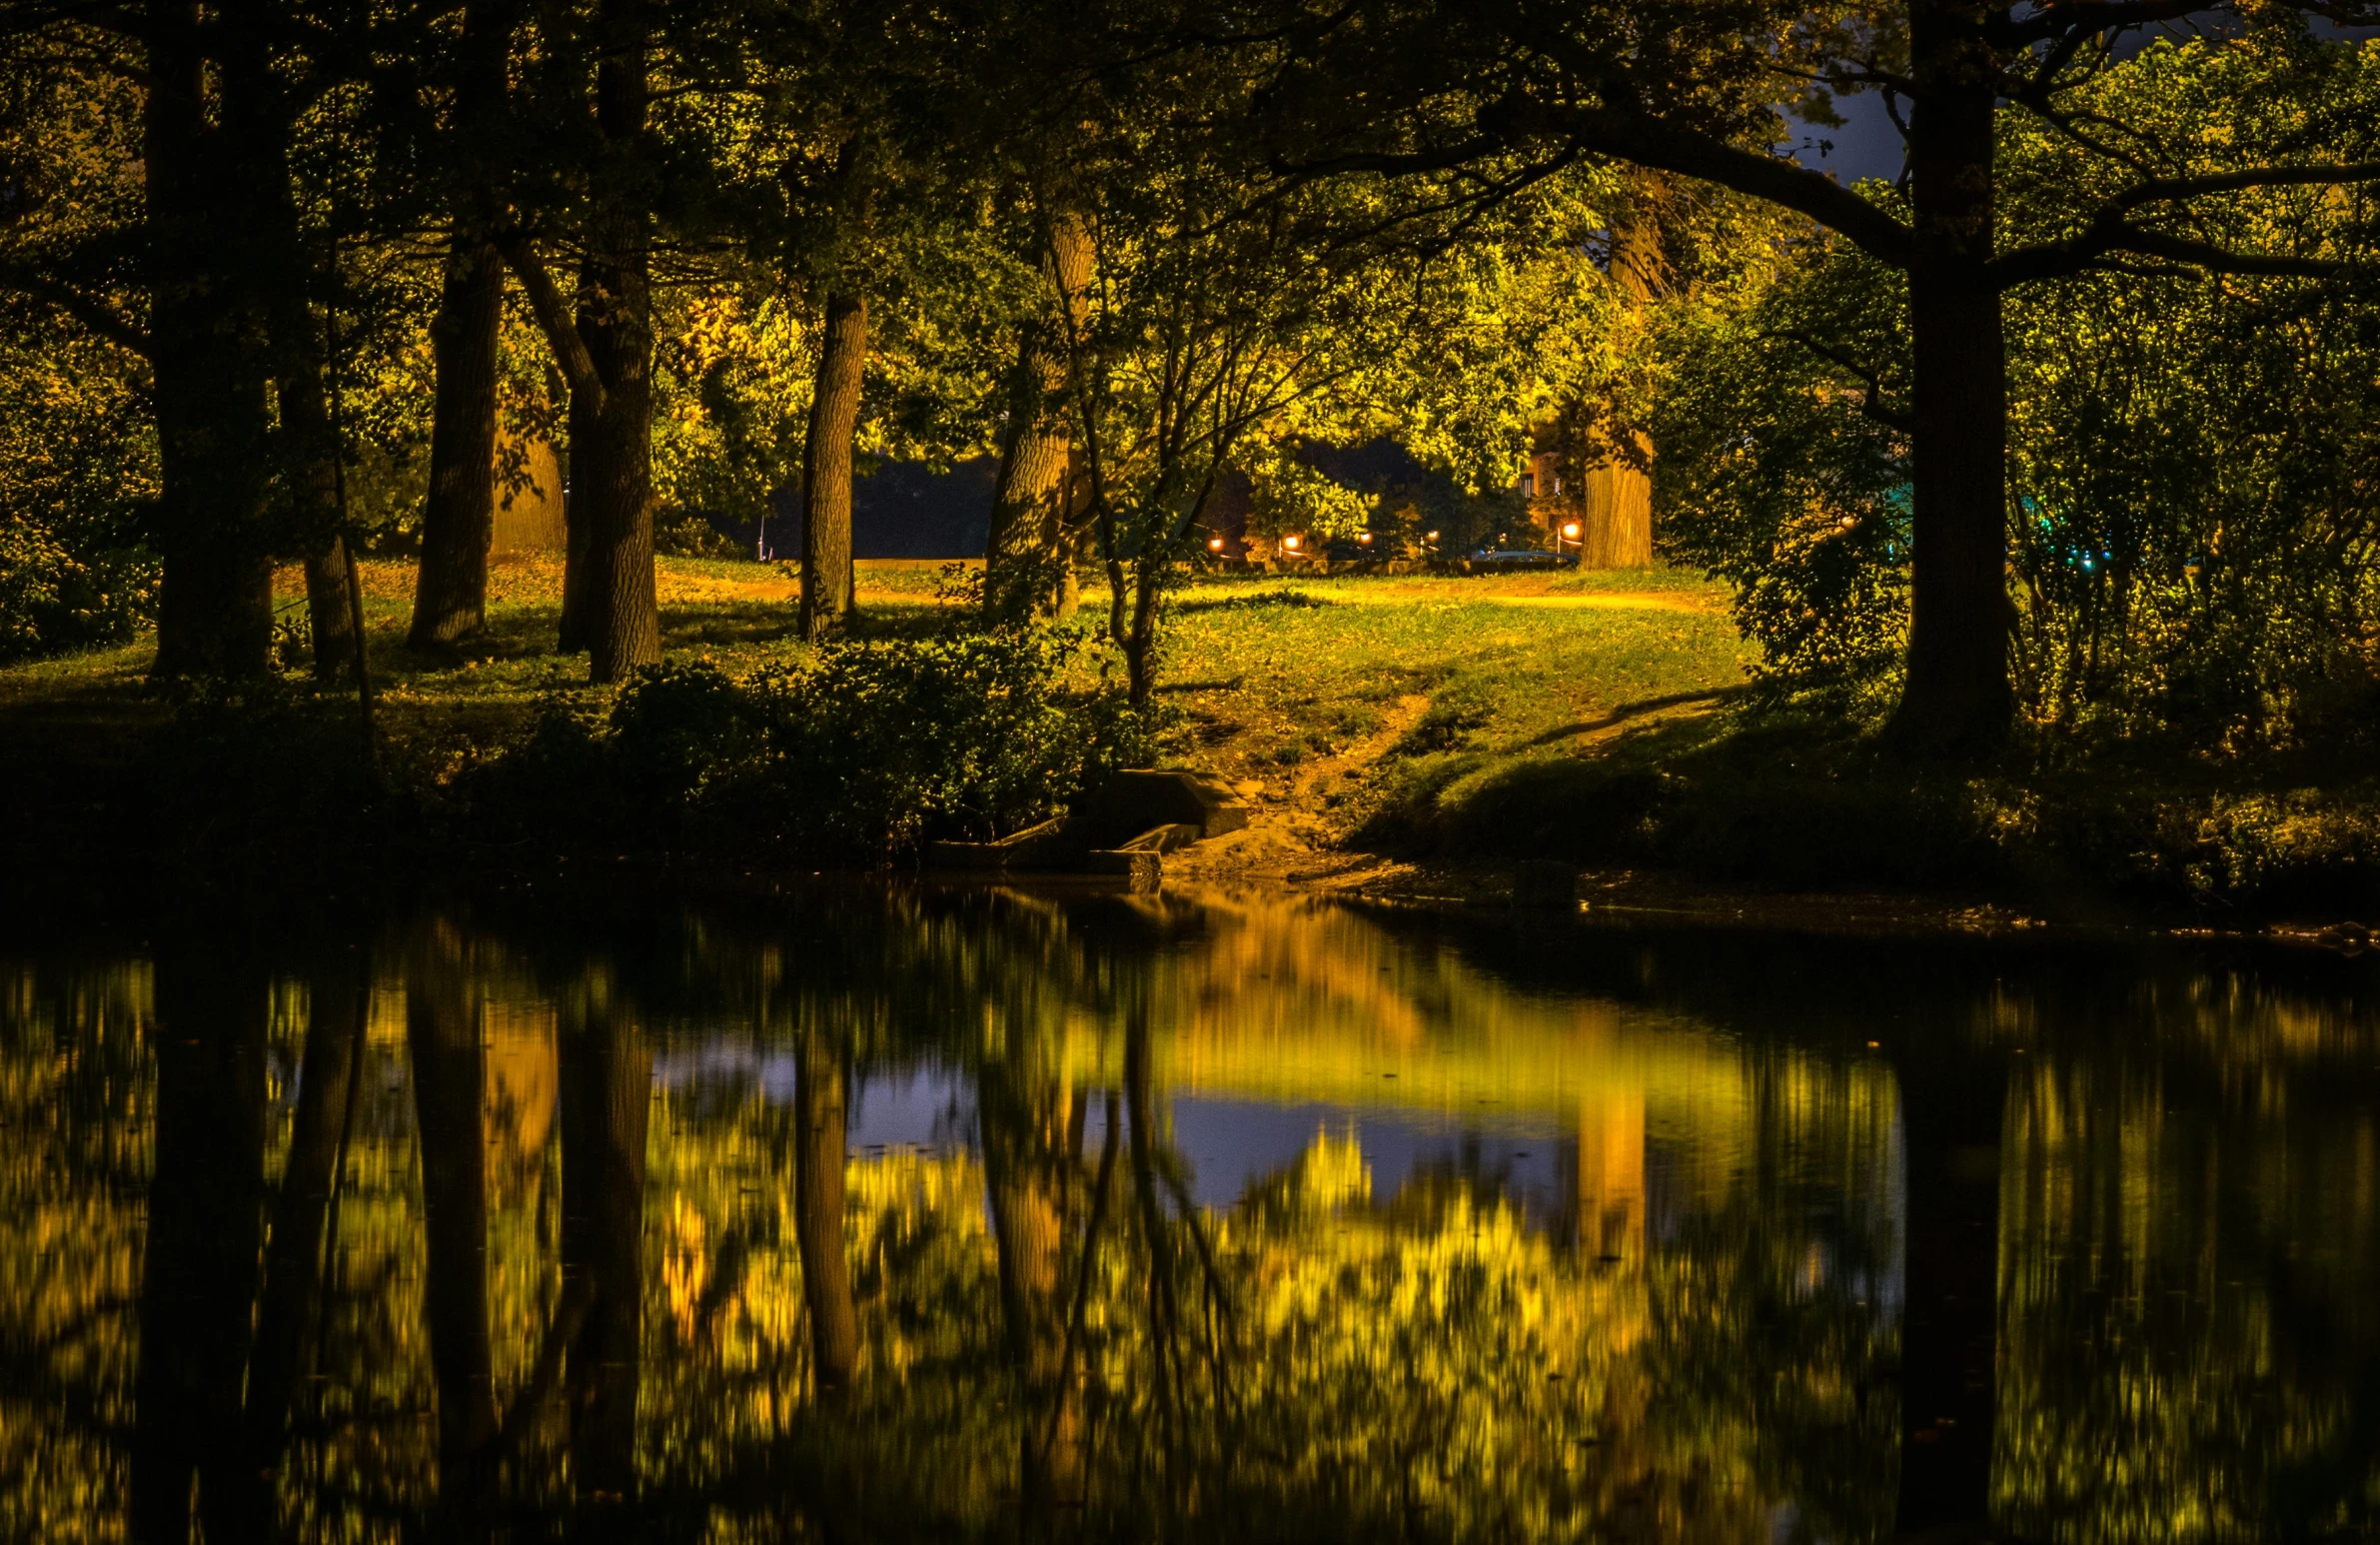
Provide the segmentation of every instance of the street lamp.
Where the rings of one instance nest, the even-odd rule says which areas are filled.
[[[1282,540],[1282,545],[1285,551],[1293,553],[1298,552],[1302,546],[1302,537],[1293,534],[1284,536]]]
[[[1225,539],[1218,535],[1209,538],[1207,545],[1210,551],[1219,554],[1225,549]]]
[[[1562,541],[1567,540],[1575,545],[1579,543],[1581,536],[1581,524],[1575,520],[1564,522],[1560,528],[1557,545],[1557,555],[1562,551]]]

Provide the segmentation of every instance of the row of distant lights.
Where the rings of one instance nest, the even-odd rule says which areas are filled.
[[[1285,551],[1294,553],[1302,550],[1304,542],[1303,536],[1292,534],[1282,537],[1282,546]],[[1210,537],[1207,545],[1212,552],[1220,553],[1225,549],[1226,539],[1219,535]],[[1374,540],[1374,533],[1364,532],[1357,537],[1358,545],[1370,547]],[[1578,531],[1576,522],[1565,527],[1565,535],[1576,538]],[[1424,534],[1427,541],[1436,542],[1442,534],[1435,529]]]

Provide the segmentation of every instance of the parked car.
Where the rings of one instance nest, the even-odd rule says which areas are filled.
[[[1475,572],[1573,568],[1579,565],[1579,557],[1575,554],[1559,554],[1540,550],[1480,548],[1469,555],[1469,562]]]

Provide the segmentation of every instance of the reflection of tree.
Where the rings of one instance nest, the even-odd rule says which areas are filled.
[[[1063,1067],[1050,1061],[1047,1041],[1036,1035],[1010,1034],[980,1064],[977,1081],[980,1131],[996,1245],[1004,1344],[1024,1395],[1020,1445],[1020,1483],[1027,1515],[1042,1519],[1057,1505],[1080,1501],[1081,1406],[1070,1362],[1069,1298],[1064,1279],[1067,1231],[1075,1205],[1085,1102],[1069,1090]]]
[[[563,1172],[562,1262],[566,1285],[585,1284],[588,1310],[569,1351],[570,1453],[575,1489],[598,1519],[637,1491],[636,1432],[643,1302],[644,1196],[648,1112],[652,1091],[651,1060],[626,1003],[615,997],[603,975],[592,972],[569,1004],[577,1023],[566,1023],[560,1043],[560,1102]]]
[[[460,1532],[482,1513],[498,1426],[489,1304],[489,1191],[483,1113],[487,1098],[480,987],[467,943],[442,919],[427,928],[407,980],[407,1023],[421,1160],[425,1257],[425,1310],[438,1403],[439,1498],[444,1532]]]
[[[549,947],[539,977],[484,927],[405,932],[405,998],[386,980],[361,1027],[358,979],[170,955],[157,964],[165,1019],[198,1037],[151,1034],[145,980],[0,997],[0,1508],[54,1519],[121,1491],[136,1297],[154,1326],[135,1440],[151,1532],[186,1538],[192,1473],[211,1538],[255,1518],[310,1539],[400,1527],[447,1539],[496,1520],[599,1529],[699,1517],[712,1537],[1687,1540],[1872,1540],[1888,1529],[1896,1441],[1889,1380],[1904,1140],[1911,1232],[1951,1223],[1966,1262],[1994,1256],[1967,1203],[1927,1201],[1928,1173],[2001,1205],[2001,1378],[1994,1502],[2001,1523],[2063,1542],[2361,1529],[2380,1490],[2380,1284],[2366,1042],[2344,1022],[2264,1024],[2194,995],[2126,1049],[2027,1033],[1994,1192],[1998,1107],[1947,1049],[1926,1068],[1805,1034],[1724,1036],[1697,1022],[1515,992],[1449,950],[1397,954],[1345,912],[972,896],[692,922],[679,934]],[[1357,1108],[1231,1206],[1198,1207],[1170,1127],[1180,1090]],[[1551,1220],[1475,1148],[1376,1191],[1361,1111],[1464,1127],[1506,1096],[1565,1144]],[[921,1064],[971,1083],[979,1147],[850,1154],[843,1098],[889,1068]],[[128,1194],[148,1177],[153,1054],[158,1159],[146,1284]],[[319,1373],[274,1437],[281,1365]],[[159,1505],[161,1464],[180,1467],[179,1515]],[[240,1491],[284,1445],[277,1492]]]
[[[237,1528],[241,1537],[262,1538],[271,1532],[278,1510],[277,1484],[286,1452],[293,1406],[320,1306],[324,1238],[353,1112],[355,1065],[362,1044],[368,987],[361,952],[330,952],[310,974],[309,1013],[299,1074],[298,1097],[271,1220],[261,1303],[256,1316],[256,1343],[247,1378],[245,1421],[247,1452],[238,1472]]]
[[[794,1117],[795,1219],[805,1305],[810,1318],[815,1386],[822,1392],[840,1393],[850,1386],[856,1361],[858,1335],[845,1248],[846,1107],[848,1079],[841,1034],[822,1011],[801,1013],[795,1033],[796,1092]]]
[[[2380,1518],[2380,1187],[2374,1183],[2380,1128],[2371,1097],[2370,1040],[2325,1035],[2287,1059],[2243,1036],[2204,1048],[2085,1042],[2060,1056],[2029,1055],[2013,1086],[1999,1277],[2004,1338],[1994,1504],[2003,1521],[2026,1536],[2068,1544],[2366,1537]]]
[[[1904,1533],[1983,1523],[1988,1513],[1995,1411],[1997,1213],[2006,1082],[2005,1057],[1953,1034],[1900,1059],[1899,1078],[1904,1154],[1904,1292],[1898,1378],[1902,1436],[1896,1524]]]
[[[187,1541],[194,1482],[209,1538],[240,1539],[256,1522],[235,1512],[244,1453],[241,1407],[250,1350],[264,1187],[268,978],[263,970],[234,951],[199,948],[161,951],[156,962],[157,1068],[155,1164],[149,1192],[129,1494],[131,1533],[141,1542]]]

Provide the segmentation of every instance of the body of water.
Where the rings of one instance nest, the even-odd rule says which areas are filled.
[[[0,944],[0,1534],[21,1540],[1020,1540],[1876,1541],[1933,1531],[2059,1542],[2363,1539],[2380,1509],[2380,977],[2360,959],[2185,947],[1852,940],[1365,911],[1321,899],[850,891],[737,905],[487,903],[296,927],[221,915],[143,934],[46,924]]]

